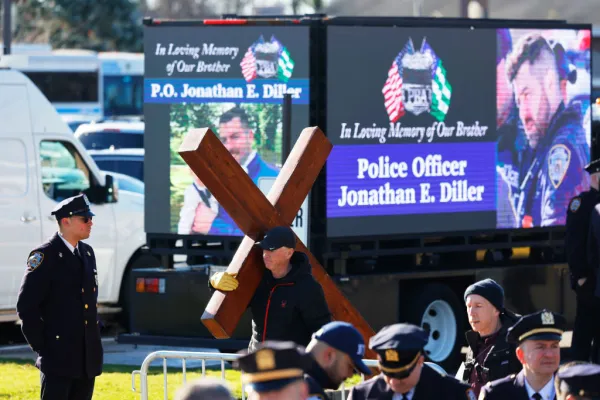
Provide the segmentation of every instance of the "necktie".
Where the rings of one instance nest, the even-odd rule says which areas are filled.
[[[402,400],[409,400],[408,393],[406,393],[402,395]]]
[[[83,260],[78,250],[78,248],[75,248],[74,250],[74,254],[83,265]]]
[[[533,399],[536,400],[542,400],[542,396],[538,393],[534,393],[532,396]]]

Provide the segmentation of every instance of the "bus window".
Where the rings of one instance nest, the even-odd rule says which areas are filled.
[[[27,72],[23,71],[48,99],[52,103],[72,103],[95,102],[99,101],[98,84],[98,72]]]
[[[126,75],[124,76],[104,76],[104,110],[106,116],[131,115],[143,115],[143,76],[137,75]]]

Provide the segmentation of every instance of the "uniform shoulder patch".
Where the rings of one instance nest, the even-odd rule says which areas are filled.
[[[27,261],[27,266],[28,270],[32,271],[36,269],[42,263],[44,258],[44,254],[38,251],[34,251],[36,252],[31,253]]]
[[[581,205],[581,199],[580,197],[576,197],[572,199],[569,206],[569,210],[574,213],[575,212],[578,210]]]
[[[571,159],[571,151],[565,144],[555,144],[550,150],[548,154],[548,175],[551,182],[555,189],[559,187],[565,178]]]

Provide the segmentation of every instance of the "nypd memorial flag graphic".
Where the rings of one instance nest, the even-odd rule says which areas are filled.
[[[260,33],[255,41],[246,45],[245,49],[238,45],[233,45],[217,39],[192,44],[187,41],[183,43],[163,42],[154,43],[153,50],[154,60],[165,59],[163,77],[145,78],[144,97],[146,103],[173,103],[240,102],[263,103],[281,103],[285,94],[290,94],[294,104],[308,104],[309,98],[308,78],[295,78],[295,63],[293,51],[273,34],[268,37]],[[243,35],[244,41],[248,42],[247,35]],[[201,32],[208,28],[202,28],[196,32]],[[238,38],[236,42],[243,41]]]
[[[416,51],[411,37],[403,49],[394,60],[392,66],[388,72],[388,76],[382,91],[384,95],[386,108],[391,122],[396,122],[404,115],[405,111],[417,115],[428,112],[439,121],[443,121],[449,110],[452,88],[446,77],[446,72],[440,60],[424,38],[420,50]]]
[[[327,235],[336,236],[414,232],[433,232],[495,227],[496,191],[495,166],[496,148],[495,115],[496,101],[495,32],[474,33],[464,29],[447,29],[376,27],[361,28],[360,33],[347,27],[333,27],[329,30],[328,47],[328,89],[327,94],[328,134],[334,144],[326,169],[327,201]],[[373,47],[373,43],[387,44]]]

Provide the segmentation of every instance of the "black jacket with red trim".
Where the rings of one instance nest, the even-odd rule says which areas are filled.
[[[291,271],[284,277],[280,279],[274,279],[270,271],[266,270],[260,283],[250,303],[252,318],[252,336],[249,347],[250,352],[254,350],[259,343],[265,340],[275,340],[292,341],[305,347],[309,342],[313,333],[332,320],[331,313],[326,302],[323,289],[311,274],[311,267],[305,254],[301,252],[295,252],[290,260],[292,267]]]

